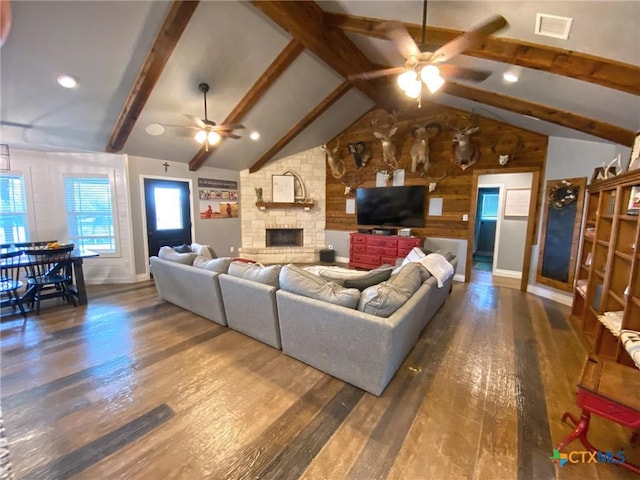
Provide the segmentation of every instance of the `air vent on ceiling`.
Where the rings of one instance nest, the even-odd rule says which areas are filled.
[[[537,13],[536,18],[535,34],[567,40],[568,38],[573,19],[569,18],[546,14]]]

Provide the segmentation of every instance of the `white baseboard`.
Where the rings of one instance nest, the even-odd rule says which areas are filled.
[[[510,278],[519,279],[518,280],[522,278],[522,272],[508,270],[500,269],[496,269],[493,273],[494,276],[498,276]]]
[[[148,280],[151,278],[149,273],[142,273],[144,274],[140,274],[136,275],[135,280],[136,283]]]
[[[463,274],[455,274],[453,278],[454,281],[463,282],[465,281],[465,275]]]
[[[527,292],[539,296],[549,299],[568,306],[571,306],[573,300],[572,296],[555,291],[544,288],[534,285],[529,284],[527,287]]]
[[[349,263],[349,257],[346,257],[336,256],[335,259],[336,262],[341,263]]]

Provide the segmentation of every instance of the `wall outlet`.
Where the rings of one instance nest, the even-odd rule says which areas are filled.
[[[464,221],[468,221],[468,214],[463,214],[462,216],[462,220]]]
[[[230,252],[233,253],[234,253],[235,249],[235,247],[231,246],[230,248]]]
[[[328,249],[331,250],[335,249],[334,248],[333,245],[328,245]]]

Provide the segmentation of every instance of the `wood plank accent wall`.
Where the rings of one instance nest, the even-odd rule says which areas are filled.
[[[427,194],[427,202],[430,197],[443,197],[443,215],[438,217],[425,216],[425,228],[413,230],[417,235],[465,239],[469,238],[470,223],[462,220],[463,214],[469,214],[472,206],[472,180],[474,171],[485,171],[493,174],[498,168],[500,173],[520,172],[524,170],[543,172],[547,153],[548,137],[477,115],[476,121],[481,130],[472,136],[473,140],[479,143],[481,156],[478,162],[464,171],[451,162],[453,131],[445,127],[447,123],[463,127],[469,123],[469,113],[440,105],[424,102],[422,107],[398,112],[398,131],[394,137],[400,149],[399,168],[405,168],[405,185],[426,185],[447,173],[446,177],[439,182],[435,191]],[[341,179],[334,179],[327,167],[326,186],[326,228],[333,230],[355,231],[358,227],[355,214],[345,214],[346,198],[354,198],[355,192],[345,197],[345,186],[357,184],[361,187],[375,187],[375,170],[385,170],[382,160],[382,150],[380,142],[373,134],[372,120],[377,119],[381,125],[389,122],[389,114],[379,108],[368,113],[327,144],[332,149],[339,138],[341,157],[345,164],[347,174]],[[410,149],[414,141],[411,132],[414,125],[435,122],[441,124],[441,132],[430,140],[430,168],[424,178],[410,171],[411,164]],[[506,134],[520,136],[522,144],[516,155],[506,166],[500,167],[497,156],[491,149],[494,142]],[[358,170],[346,144],[364,140],[372,153],[372,158],[365,167]],[[540,201],[536,198],[536,218],[538,217]]]

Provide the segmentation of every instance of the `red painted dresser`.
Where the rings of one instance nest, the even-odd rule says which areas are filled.
[[[380,235],[360,233],[350,233],[350,251],[349,268],[373,269],[383,264],[395,265],[397,259],[405,257],[413,248],[422,244],[422,238],[418,237],[408,237]]]

